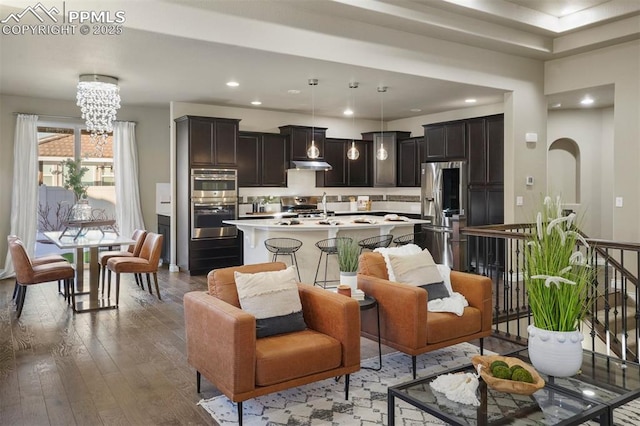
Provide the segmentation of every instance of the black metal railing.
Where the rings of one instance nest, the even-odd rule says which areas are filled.
[[[640,244],[617,242],[599,239],[590,239],[583,235],[590,247],[579,246],[589,264],[596,272],[590,294],[588,312],[582,324],[586,348],[617,356],[622,359],[638,361],[638,350],[640,339],[640,293],[638,287],[640,256]],[[527,327],[532,321],[528,304],[526,286],[523,269],[527,236],[534,230],[534,224],[515,224],[511,225],[491,225],[462,228],[461,232],[467,239],[468,252],[466,270],[490,277],[493,283],[494,334],[523,344],[527,341]]]

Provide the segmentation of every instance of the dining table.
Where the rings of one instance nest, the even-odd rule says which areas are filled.
[[[88,300],[75,300],[75,312],[86,312],[107,309],[116,309],[116,305],[111,303],[110,299],[101,297],[99,293],[99,268],[98,255],[100,247],[108,247],[135,244],[134,240],[129,237],[121,236],[114,232],[107,232],[97,229],[92,229],[78,234],[66,234],[62,232],[44,232],[45,237],[59,248],[64,249],[75,249],[75,265],[76,275],[75,284],[76,295],[86,295],[84,278],[85,249],[89,249],[89,283]]]

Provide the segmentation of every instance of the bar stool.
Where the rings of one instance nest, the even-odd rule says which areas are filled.
[[[314,280],[314,286],[319,283],[323,283],[323,288],[326,288],[326,284],[329,282],[338,282],[341,280],[327,280],[327,275],[328,257],[331,255],[338,255],[338,248],[339,244],[344,243],[349,243],[353,241],[352,238],[346,237],[335,237],[337,238],[332,238],[321,240],[315,243],[316,247],[321,251]],[[325,255],[325,266],[324,281],[318,281],[318,275],[323,255]]]
[[[384,248],[389,247],[392,241],[394,235],[388,234],[383,235],[366,238],[359,241],[358,244],[360,247],[360,254],[365,249],[374,250],[377,248]]]
[[[301,281],[299,269],[295,252],[299,250],[303,243],[299,240],[291,238],[271,238],[264,241],[265,246],[269,252],[273,253],[272,262],[276,262],[278,255],[287,255],[290,257],[292,265],[295,265],[298,275],[298,280]]]
[[[423,241],[424,235],[422,232],[412,233],[399,236],[392,240],[396,246],[400,246],[410,244],[418,244]]]

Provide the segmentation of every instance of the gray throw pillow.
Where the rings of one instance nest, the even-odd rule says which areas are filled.
[[[438,282],[436,283],[432,283],[419,286],[421,288],[425,289],[428,293],[428,301],[436,299],[446,298],[451,296],[447,288],[443,282]]]

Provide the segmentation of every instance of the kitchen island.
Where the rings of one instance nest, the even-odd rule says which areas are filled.
[[[380,235],[391,234],[395,237],[406,234],[413,233],[415,225],[429,224],[427,220],[403,218],[397,221],[386,220],[381,216],[361,215],[329,217],[326,225],[320,218],[287,219],[257,219],[224,221],[224,223],[235,225],[238,229],[244,233],[244,264],[252,264],[272,261],[272,254],[265,248],[264,241],[270,238],[294,238],[300,240],[303,244],[296,254],[302,282],[313,284],[320,252],[315,243],[323,239],[338,237],[350,237],[356,241],[369,237]],[[334,280],[338,278],[339,274],[336,256],[330,256],[327,279]],[[290,265],[289,256],[282,256],[277,259]],[[324,279],[324,260],[320,271]]]

